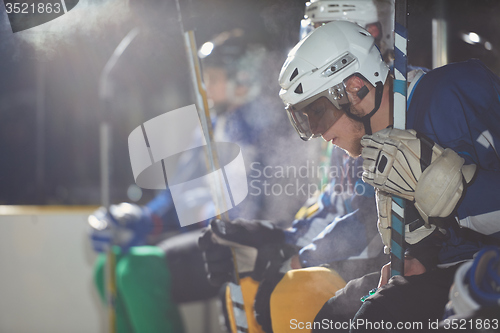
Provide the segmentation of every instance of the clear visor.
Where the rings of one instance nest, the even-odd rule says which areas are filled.
[[[288,104],[285,109],[293,126],[301,138],[306,141],[324,134],[330,127],[334,125],[343,114],[342,106],[346,104],[339,104],[339,99],[335,99],[334,95],[337,88],[333,87],[319,94],[318,94],[295,105]]]

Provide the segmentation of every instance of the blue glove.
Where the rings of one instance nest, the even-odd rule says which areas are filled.
[[[462,264],[455,273],[455,278],[449,294],[450,300],[445,309],[445,318],[459,316],[468,316],[484,308],[495,308],[498,315],[500,308],[500,248],[497,246],[486,246],[474,256],[474,260]]]
[[[123,203],[110,206],[109,210],[104,207],[101,207],[89,216],[88,220],[90,227],[90,239],[94,250],[99,253],[107,251],[111,245],[117,245],[121,247],[123,253],[127,253],[132,246],[146,245],[147,236],[153,232],[155,226],[151,214],[147,208],[143,208],[137,205],[128,203]]]

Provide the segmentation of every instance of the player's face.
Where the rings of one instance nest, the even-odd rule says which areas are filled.
[[[322,138],[326,141],[329,141],[333,144],[344,150],[352,157],[358,157],[361,153],[362,148],[360,143],[362,137],[365,133],[363,125],[359,122],[350,118],[344,113],[326,132],[322,134]]]
[[[207,67],[204,72],[204,78],[206,86],[208,98],[212,100],[215,105],[226,103],[228,99],[227,92],[227,86],[228,82],[226,72],[224,69],[215,67]]]
[[[380,24],[378,23],[374,23],[372,24],[367,24],[365,28],[377,41],[381,38]]]

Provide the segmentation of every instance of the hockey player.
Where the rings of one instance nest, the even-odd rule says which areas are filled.
[[[346,235],[342,232],[336,232],[341,229],[343,223],[333,224],[323,231],[326,226],[337,217],[349,214],[356,210],[350,203],[352,199],[356,200],[362,197],[368,198],[372,195],[372,189],[364,185],[358,178],[362,162],[337,156],[332,162],[331,167],[337,171],[342,170],[342,177],[332,180],[332,184],[325,190],[328,200],[339,200],[339,196],[330,194],[342,192],[341,199],[345,208],[334,207],[339,203],[331,205],[324,205],[325,197],[317,202],[324,212],[315,214],[315,219],[309,218],[308,222],[301,220],[295,221],[292,230],[288,233],[290,242],[295,241],[296,245],[302,248],[301,253],[302,264],[307,267],[327,263],[338,262],[358,254],[355,249],[360,246],[363,250],[371,240],[371,233],[367,233],[367,239],[351,242],[350,253],[345,253],[345,258],[337,247],[333,248],[331,244],[337,243]],[[368,29],[376,36],[377,46],[385,53],[391,53],[392,35],[386,31],[392,31],[392,21],[389,16],[392,11],[393,5],[392,1],[354,0],[319,0],[306,3],[304,18],[301,22],[301,37],[305,36],[315,28],[334,20],[350,21]],[[376,245],[366,252],[369,258],[376,258]],[[339,273],[349,280],[357,273],[350,274],[348,270]],[[360,205],[361,210],[370,211],[370,203],[368,201]],[[364,217],[356,219],[361,222],[367,214],[359,212]],[[326,211],[334,212],[336,213],[327,217]],[[322,217],[326,223],[319,226]],[[314,237],[318,236],[321,231],[321,235],[310,244]],[[351,195],[355,193],[355,187],[357,192],[364,195]],[[310,238],[300,239],[307,234]]]
[[[374,223],[376,218],[372,187],[364,185],[359,178],[362,161],[344,157],[337,150],[329,170],[339,174],[323,192],[317,201],[305,206],[299,211],[291,229],[284,232],[275,229],[271,232],[257,222],[234,221],[228,225],[228,222],[216,222],[213,230],[221,244],[226,240],[235,243],[239,242],[259,249],[256,266],[267,266],[277,268],[285,258],[278,255],[269,255],[268,244],[263,244],[263,238],[276,245],[274,251],[286,249],[288,244],[300,250],[299,256],[291,259],[293,268],[312,267],[327,263],[341,275],[330,275],[329,281],[339,281],[330,285],[331,290],[306,297],[308,291],[318,290],[313,281],[328,273],[322,270],[318,271],[305,270],[285,273],[290,266],[285,264],[281,271],[266,277],[261,284],[256,302],[257,318],[267,332],[286,329],[290,318],[312,320],[318,310],[317,301],[321,307],[321,299],[328,299],[338,288],[341,283],[377,269],[383,261],[388,261],[381,252],[380,240]],[[384,35],[384,49],[390,44],[390,34],[383,35],[382,25],[378,22],[377,13],[390,13],[392,2],[388,1],[354,0],[343,1],[335,0],[319,1],[306,3],[306,13],[301,25],[301,35],[305,35],[314,28],[332,20],[353,20],[368,28],[381,39]],[[230,279],[230,268],[221,264],[224,258],[230,258],[230,253],[209,254],[212,249],[205,249],[209,260],[208,267],[212,280],[217,283]],[[249,274],[254,269],[253,276],[258,276],[253,265],[239,265],[240,272]],[[277,290],[271,299],[271,305],[272,325],[264,313],[269,311],[269,299],[273,290]],[[298,290],[305,290],[299,303],[290,300]],[[262,238],[257,242],[252,242],[253,234],[263,233]],[[211,243],[203,238],[201,246],[207,246]],[[225,234],[218,233],[218,229],[232,230]],[[267,253],[274,261],[264,258],[263,253]],[[314,301],[305,306],[301,304],[308,300]],[[264,237],[266,233],[274,234],[274,237]],[[322,287],[328,290],[328,283]],[[306,285],[308,280],[313,285]],[[220,228],[217,224],[224,224]]]
[[[349,22],[332,22],[315,30],[292,50],[280,73],[281,96],[292,124],[303,140],[320,136],[347,151],[351,156],[363,156],[363,179],[378,189],[379,229],[386,247],[390,246],[390,221],[387,216],[387,193],[398,195],[412,201],[421,218],[406,226],[406,238],[410,252],[405,264],[405,277],[396,277],[367,299],[354,319],[391,322],[395,325],[397,321],[426,321],[441,317],[456,266],[437,268],[437,264],[452,264],[458,260],[469,258],[481,248],[481,241],[496,242],[500,234],[500,226],[497,222],[500,206],[493,194],[500,179],[499,169],[500,160],[494,147],[500,139],[497,132],[500,120],[498,91],[500,80],[481,63],[473,60],[449,65],[415,77],[409,87],[407,127],[412,129],[404,131],[392,129],[391,78],[371,35],[365,30]],[[340,322],[352,319],[354,313],[342,310],[344,301],[361,289],[369,287],[358,281],[327,302],[317,317],[318,322],[324,319]],[[458,220],[461,228],[455,222],[455,215]]]
[[[304,19],[301,20],[300,37],[301,39],[316,28],[333,20],[344,20],[356,23],[366,29],[375,38],[376,43],[384,57],[384,60],[389,63],[393,61],[393,26],[394,22],[392,16],[394,5],[394,1],[390,0],[313,0],[306,3]]]
[[[258,249],[257,263],[248,265],[248,257],[240,259],[246,263],[238,263],[240,273],[263,277],[261,272],[255,272],[261,266],[270,265],[266,276],[260,287],[256,305],[258,319],[266,331],[281,331],[287,327],[290,318],[312,320],[319,309],[316,304],[308,303],[307,312],[299,303],[329,299],[343,282],[375,270],[387,260],[382,252],[380,239],[375,226],[376,214],[373,199],[373,189],[359,180],[362,161],[344,157],[336,150],[329,171],[338,174],[314,203],[305,206],[299,211],[291,229],[283,232],[274,228],[270,230],[258,222],[236,220],[231,223],[219,221],[213,224],[218,243],[226,244],[224,240],[234,243],[240,243]],[[301,26],[303,32],[335,19],[344,20],[353,20],[372,29],[378,36],[382,36],[381,24],[377,22],[377,10],[389,12],[391,2],[355,0],[350,1],[329,0],[306,3],[306,14]],[[328,293],[320,293],[313,298],[306,292],[318,289],[313,286],[305,285],[305,281],[314,284],[313,274],[326,274],[325,270],[314,271],[309,270],[286,273],[291,265],[285,264],[279,273],[279,267],[286,257],[270,254],[270,243],[275,243],[274,253],[284,250],[284,254],[291,244],[296,250],[300,248],[299,256],[291,259],[293,268],[312,267],[328,263],[336,272],[330,276],[329,281],[339,281],[332,285]],[[209,274],[215,283],[231,280],[231,264],[220,264],[232,256],[221,249],[217,254],[211,246],[206,236],[200,243],[207,254]],[[275,287],[279,283],[270,303],[277,305],[269,310],[269,299]],[[263,233],[258,241],[252,242],[252,238],[258,233]],[[273,319],[271,325],[269,315],[264,314],[270,311]],[[219,229],[229,230],[224,234],[218,233]],[[294,302],[285,301],[291,297],[297,298]],[[304,290],[304,294],[297,295],[298,290]],[[275,270],[274,274],[269,274],[273,267]],[[299,307],[293,308],[296,303]]]
[[[218,294],[218,289],[208,284],[201,255],[197,245],[200,229],[205,223],[182,228],[182,234],[158,243],[166,233],[180,230],[179,223],[170,191],[166,189],[145,206],[126,203],[111,206],[108,210],[102,208],[89,217],[92,245],[97,252],[103,252],[113,243],[118,260],[116,269],[118,293],[116,309],[118,332],[182,332],[182,323],[179,316],[176,303],[205,300]],[[203,62],[209,99],[218,116],[215,122],[215,136],[217,141],[226,141],[238,143],[247,162],[258,161],[265,151],[255,143],[262,131],[272,124],[263,121],[262,113],[267,109],[251,101],[261,88],[256,78],[267,52],[260,44],[250,44],[243,31],[236,29],[222,34],[224,38],[214,38],[215,47],[210,55],[205,54]],[[262,197],[252,196],[230,213],[248,218],[258,218],[262,208]],[[105,255],[100,255],[95,265],[95,282],[103,301],[105,296],[104,279]],[[211,211],[212,198],[209,192],[200,198]],[[194,163],[179,166],[180,172],[191,173]],[[192,194],[186,193],[186,200],[195,200]],[[112,231],[116,235],[112,242]]]

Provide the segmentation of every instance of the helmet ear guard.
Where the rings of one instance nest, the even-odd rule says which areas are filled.
[[[383,85],[380,81],[376,83],[375,90],[375,104],[373,109],[367,114],[363,116],[359,116],[352,113],[349,108],[350,104],[344,108],[346,115],[353,119],[362,123],[364,127],[366,135],[372,135],[371,122],[371,117],[377,112],[380,107],[381,102],[383,94]],[[357,93],[358,99],[359,97],[361,101],[368,94],[369,90],[365,84]]]
[[[365,84],[356,94],[359,99],[361,100],[369,93],[369,89],[368,89]]]

